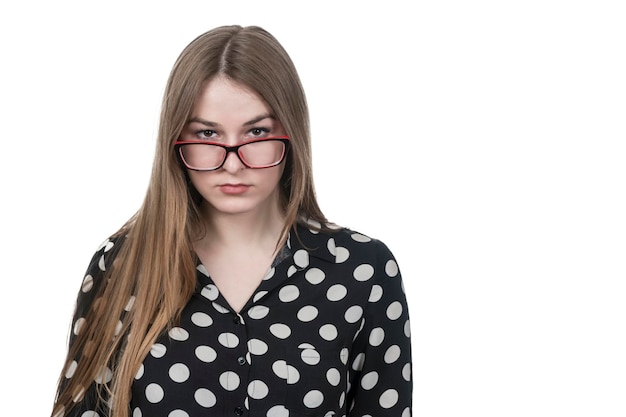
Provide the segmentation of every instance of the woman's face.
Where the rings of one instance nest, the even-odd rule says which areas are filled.
[[[201,140],[234,146],[257,139],[286,135],[284,128],[275,118],[271,109],[263,99],[254,91],[225,77],[218,76],[205,84],[193,108],[191,117],[180,136],[180,141]],[[261,215],[271,214],[271,210],[279,210],[279,184],[284,168],[284,162],[273,167],[257,169],[245,167],[236,152],[229,152],[221,167],[212,171],[202,171],[188,170],[190,180],[203,199],[203,205],[214,214],[232,214],[255,213]]]

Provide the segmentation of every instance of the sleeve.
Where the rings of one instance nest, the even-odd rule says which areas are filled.
[[[85,273],[77,298],[69,336],[69,343],[68,348],[72,347],[76,338],[85,322],[85,317],[94,303],[104,284],[105,272],[111,265],[120,243],[117,238],[109,238],[102,243],[93,256]],[[76,403],[64,417],[81,417],[85,415],[91,415],[88,411],[99,412],[101,416],[107,415],[98,400],[100,395],[97,388],[99,384],[95,381],[81,393],[77,393],[75,397]],[[60,391],[63,391],[79,365],[81,352],[79,352],[71,361],[65,372]]]
[[[363,327],[355,339],[351,356],[349,383],[349,417],[369,416],[384,417],[410,417],[412,412],[412,368],[409,311],[400,270],[394,256],[382,242],[378,241],[375,268],[375,277],[365,311]]]

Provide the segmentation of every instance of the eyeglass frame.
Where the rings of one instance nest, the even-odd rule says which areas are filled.
[[[188,169],[195,171],[208,172],[220,169],[224,164],[230,153],[234,152],[242,164],[249,169],[264,169],[280,165],[285,159],[288,152],[290,141],[290,137],[286,136],[275,136],[255,139],[233,146],[227,146],[222,143],[202,140],[178,140],[174,142],[174,147],[177,152],[177,154],[184,166]],[[247,164],[239,153],[239,149],[244,146],[249,144],[271,140],[283,142],[284,149],[281,157],[278,162],[272,164],[259,167]],[[182,153],[182,147],[187,144],[198,144],[211,145],[223,148],[226,152],[220,165],[214,168],[206,169],[201,169],[189,166]]]

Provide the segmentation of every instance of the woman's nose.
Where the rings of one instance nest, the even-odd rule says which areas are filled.
[[[224,170],[230,173],[234,173],[239,171],[245,168],[245,166],[241,160],[237,152],[235,151],[227,154],[226,158],[222,167]]]

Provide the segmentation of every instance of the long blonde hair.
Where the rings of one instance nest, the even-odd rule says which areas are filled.
[[[269,105],[291,139],[285,170],[280,183],[280,197],[286,220],[281,236],[281,242],[300,219],[305,217],[323,224],[326,220],[317,203],[313,184],[308,110],[305,95],[294,65],[285,50],[271,34],[259,27],[224,26],[209,31],[196,38],[184,49],[173,66],[163,98],[157,144],[151,178],[143,204],[138,211],[116,234],[125,238],[111,268],[107,269],[104,282],[86,316],[84,324],[69,348],[52,415],[60,415],[72,408],[86,388],[105,370],[110,370],[111,383],[99,385],[101,399],[108,399],[112,417],[128,417],[132,382],[144,358],[159,335],[165,330],[174,326],[196,286],[195,257],[191,243],[202,233],[199,218],[198,195],[190,184],[174,151],[174,144],[188,120],[197,97],[204,83],[220,73],[257,91]],[[130,311],[124,312],[131,298],[135,301]],[[64,376],[69,368],[74,368],[72,378]]]

